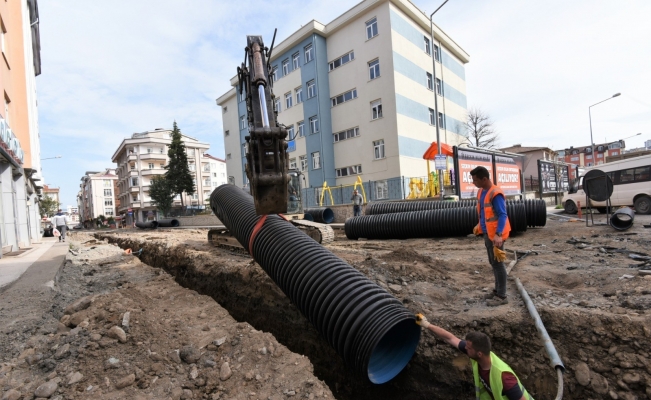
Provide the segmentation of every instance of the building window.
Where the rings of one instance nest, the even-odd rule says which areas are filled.
[[[276,97],[274,100],[274,103],[276,112],[280,113],[281,111],[281,102],[280,98]]]
[[[429,115],[430,125],[435,125],[435,112],[434,110],[430,108],[429,111]]]
[[[289,74],[289,60],[287,59],[285,59],[282,63],[283,76],[285,76]]]
[[[429,55],[431,55],[430,41],[429,38],[425,37],[424,38],[424,51]]]
[[[352,51],[348,53],[329,63],[329,71],[331,71],[353,60],[354,60],[354,52]]]
[[[307,170],[307,160],[306,156],[299,156],[300,170],[303,172]]]
[[[292,55],[293,69],[295,70],[299,68],[300,68],[299,61],[299,54],[298,52]]]
[[[320,157],[320,152],[314,152],[310,155],[312,155],[313,167],[313,169],[319,169],[321,168]]]
[[[436,93],[439,95],[443,95],[442,92],[442,84],[440,79],[437,78],[435,79],[436,83]]]
[[[194,163],[189,163],[188,168],[189,166],[189,171],[194,172],[196,169],[196,167]]]
[[[294,125],[292,124],[287,127],[288,137],[289,139],[287,140],[293,140],[295,139],[294,134]]]
[[[310,133],[313,134],[318,133],[319,131],[319,123],[317,115],[309,118],[310,129]]]
[[[104,189],[104,196],[112,196],[112,190],[110,189]]]
[[[293,170],[296,170],[297,168],[297,162],[296,158],[291,158],[289,161],[289,168]]]
[[[108,187],[109,187],[109,188],[113,186],[113,184],[111,180],[103,180],[103,185],[105,188]]]
[[[388,194],[388,184],[387,180],[377,180],[379,181],[375,181],[375,187],[376,191],[375,196],[376,194],[376,199],[386,199],[389,197]]]
[[[359,135],[359,129],[360,128],[357,127],[339,132],[333,134],[333,137],[334,143],[340,142],[340,141],[356,137],[360,136]]]
[[[433,89],[432,74],[426,72],[426,84],[428,89],[431,90]]]
[[[104,205],[107,206],[112,206],[113,204],[113,199],[105,199],[104,201]]]
[[[277,67],[273,67],[271,73],[273,82],[279,81],[278,80],[278,69]]]
[[[316,87],[315,82],[316,81],[312,80],[308,82],[307,83],[307,95],[308,99],[316,96]]]
[[[312,61],[313,57],[313,48],[312,44],[308,44],[310,45],[305,46],[304,51],[305,63]]]
[[[340,95],[331,98],[331,106],[334,107],[340,104],[351,100],[357,98],[357,93],[356,89],[352,89]]]
[[[104,213],[105,216],[112,216],[114,215],[114,211],[113,208],[105,208]]]
[[[139,186],[138,185],[138,178],[136,177],[132,177],[130,181],[131,185],[131,187]]]
[[[377,79],[380,75],[380,71],[379,58],[368,63],[369,71],[369,80]]]
[[[299,87],[295,89],[296,100],[296,104],[299,104],[303,102],[302,87]]]
[[[147,148],[146,150],[148,154],[154,153],[153,152],[153,148]]]
[[[385,158],[384,144],[384,140],[382,139],[377,141],[373,141],[374,151],[374,159],[381,159]]]
[[[135,170],[136,168],[135,164],[130,164],[130,168],[131,170]]]
[[[441,62],[440,55],[440,50],[438,46],[434,44],[433,43],[433,48],[434,56],[435,60],[440,63]]]
[[[154,169],[154,163],[148,163],[148,168],[150,169]]]
[[[445,129],[445,120],[443,114],[444,113],[439,112],[438,116],[438,120],[439,128],[441,129]]]
[[[166,164],[160,163],[159,166],[161,169],[164,169],[165,165]]]
[[[377,18],[374,18],[366,22],[366,26],[367,40],[372,38],[378,35],[378,33]]]
[[[240,116],[240,130],[242,130],[246,129],[246,121],[245,116]]]
[[[336,169],[336,176],[338,177],[342,177],[350,175],[354,175],[361,174],[362,172],[362,166],[360,165],[357,165],[353,166]]]
[[[226,137],[230,135],[229,130],[227,130],[226,129],[225,134]]]
[[[226,155],[226,159],[229,160],[232,158],[231,155],[231,153],[229,153]]]
[[[291,108],[293,104],[292,105],[293,99],[292,94],[293,93],[289,92],[285,94],[286,109],[287,109]]]
[[[381,100],[377,100],[373,102],[371,102],[372,114],[372,120],[374,120],[382,117],[382,105]]]
[[[300,121],[297,123],[298,135],[299,137],[303,137],[305,136],[304,125],[304,121]]]

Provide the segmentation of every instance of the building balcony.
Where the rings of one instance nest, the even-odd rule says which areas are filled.
[[[145,153],[140,155],[140,159],[143,160],[167,160],[167,156],[166,154],[154,153]]]
[[[164,169],[159,169],[144,169],[141,171],[141,175],[144,176],[151,176],[162,175],[167,171]]]
[[[129,193],[139,193],[140,191],[140,187],[138,186],[132,186],[130,187],[129,188]]]
[[[201,173],[202,176],[211,176],[211,172],[208,168],[208,170],[202,170]]]
[[[137,154],[129,154],[127,158],[127,161],[137,161]]]
[[[127,177],[138,177],[139,175],[138,170],[134,169],[135,170],[129,170]]]

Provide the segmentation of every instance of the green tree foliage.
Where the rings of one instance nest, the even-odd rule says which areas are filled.
[[[149,193],[153,203],[158,209],[166,217],[172,207],[175,194],[168,179],[164,176],[157,176],[152,179],[150,186]]]
[[[192,175],[189,169],[185,145],[182,141],[182,136],[176,122],[173,123],[172,140],[168,152],[169,162],[165,167],[166,171],[165,176],[174,194],[179,194],[181,198],[182,206],[184,205],[183,200],[183,192],[192,195],[195,191]]]
[[[41,217],[53,216],[57,213],[60,206],[60,203],[53,198],[47,195],[40,201],[40,209]]]

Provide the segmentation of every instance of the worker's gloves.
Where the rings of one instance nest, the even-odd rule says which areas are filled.
[[[503,262],[507,260],[506,252],[502,250],[495,246],[494,245],[493,251],[495,260],[498,262]]]
[[[479,225],[478,223],[473,229],[473,234],[477,236],[481,236],[483,234]]]
[[[416,315],[416,323],[422,327],[426,329],[428,328],[430,324],[424,315],[419,313],[419,314]]]

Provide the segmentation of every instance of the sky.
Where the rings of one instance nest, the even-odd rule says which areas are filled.
[[[230,89],[229,83],[243,59],[247,34],[262,34],[267,43],[278,27],[277,43],[313,19],[326,24],[358,3],[354,1],[332,0],[239,1],[211,0],[174,1],[170,0],[96,0],[92,1],[42,0],[39,4],[42,54],[42,74],[37,79],[42,158],[63,157],[41,161],[46,184],[60,188],[62,206],[75,205],[80,182],[86,171],[100,171],[117,166],[110,161],[122,140],[137,132],[170,127],[175,120],[183,133],[210,144],[209,154],[224,158],[221,110],[214,100]],[[434,22],[470,55],[470,62],[465,66],[468,106],[480,109],[491,117],[503,147],[519,144],[526,146],[546,146],[556,150],[590,144],[589,106],[610,99],[591,108],[594,143],[610,142],[642,133],[626,140],[627,148],[642,147],[645,140],[651,140],[651,52],[649,47],[651,2],[645,0],[609,1],[600,0],[527,2],[519,0],[449,0],[434,17]],[[429,16],[443,1],[411,0]]]

